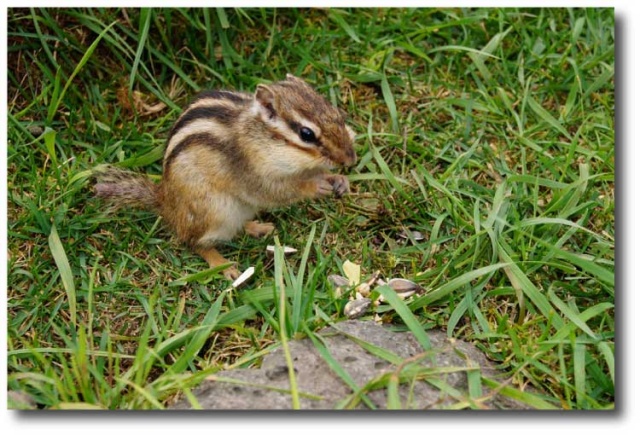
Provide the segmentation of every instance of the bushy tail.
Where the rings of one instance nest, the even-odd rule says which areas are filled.
[[[105,199],[111,206],[114,211],[121,207],[125,206],[149,209],[153,211],[158,211],[160,207],[159,186],[144,175],[122,169],[108,165],[101,165],[94,169],[93,174],[97,181],[94,187],[94,192],[96,197]]]

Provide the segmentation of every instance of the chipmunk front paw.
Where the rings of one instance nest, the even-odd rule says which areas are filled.
[[[349,192],[350,186],[348,178],[346,176],[338,174],[328,174],[325,179],[332,185],[332,190],[338,198]]]
[[[334,192],[334,187],[330,180],[325,175],[316,179],[316,196],[320,197],[325,196],[330,194]]]

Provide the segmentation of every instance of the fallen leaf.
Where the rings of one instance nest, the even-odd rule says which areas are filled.
[[[354,286],[360,283],[361,278],[360,277],[360,265],[353,263],[347,259],[343,264],[343,270],[345,274],[349,281],[349,286]]]

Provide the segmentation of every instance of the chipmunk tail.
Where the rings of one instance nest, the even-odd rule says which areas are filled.
[[[122,169],[109,165],[100,165],[93,170],[93,175],[96,180],[94,187],[94,192],[96,197],[106,200],[114,211],[122,207],[131,207],[148,209],[154,211],[158,211],[161,205],[159,184],[155,183],[145,175]]]

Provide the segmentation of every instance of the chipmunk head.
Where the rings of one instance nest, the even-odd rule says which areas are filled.
[[[302,79],[288,74],[286,80],[267,85],[258,85],[255,95],[255,101],[258,115],[273,134],[282,138],[295,149],[300,159],[307,159],[310,166],[326,166],[331,167],[337,165],[349,166],[355,163],[356,157],[353,144],[355,134],[345,123],[345,119],[342,112],[331,104]]]

